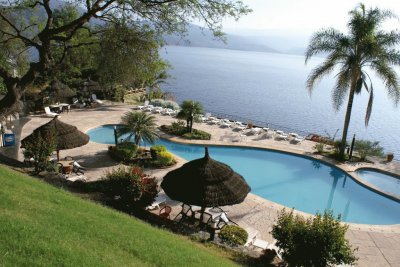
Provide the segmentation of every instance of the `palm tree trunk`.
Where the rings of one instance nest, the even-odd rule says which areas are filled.
[[[189,132],[192,133],[193,125],[193,117],[191,117],[190,120],[190,125]]]
[[[137,134],[135,136],[135,143],[138,147],[139,146],[140,136],[141,135]]]
[[[352,82],[351,89],[349,95],[344,124],[343,129],[342,138],[340,146],[339,157],[340,160],[344,160],[344,152],[345,152],[347,136],[348,132],[348,128],[350,123],[352,108],[354,97],[356,82]]]

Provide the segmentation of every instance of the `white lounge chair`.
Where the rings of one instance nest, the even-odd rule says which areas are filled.
[[[97,98],[96,94],[92,94],[92,99],[95,103],[96,102],[100,104],[104,104],[102,103],[104,102],[98,99]]]
[[[245,229],[248,234],[248,237],[245,244],[243,245],[246,247],[247,247],[253,244],[254,241],[259,233],[258,231],[250,227],[246,228]]]
[[[291,142],[295,144],[301,143],[305,138],[305,137],[298,136],[298,137],[292,139]]]
[[[220,126],[223,127],[231,127],[232,123],[233,122],[231,122],[227,119],[222,119],[220,122]]]
[[[251,128],[249,132],[251,134],[257,135],[261,133],[262,129],[263,128],[254,127],[256,128]]]
[[[152,109],[152,113],[156,113],[161,114],[161,113],[163,110],[163,108],[161,107],[156,107]]]
[[[46,115],[50,117],[58,117],[59,115],[58,113],[52,112],[51,111],[49,107],[48,106],[44,108],[45,112]]]
[[[266,241],[261,239],[255,238],[252,244],[254,246],[260,248],[264,250],[268,248],[271,245]]]
[[[148,209],[152,210],[157,208],[160,209],[160,205],[163,204],[167,201],[167,197],[166,199],[165,195],[158,195],[155,199],[153,203],[147,207],[145,208]]]
[[[278,257],[278,258],[282,260],[282,249],[280,247],[276,246],[277,239],[276,241],[275,239],[270,245],[268,245],[267,249],[270,249],[275,251]]]

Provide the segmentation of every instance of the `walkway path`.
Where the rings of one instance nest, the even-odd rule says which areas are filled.
[[[379,226],[350,224],[347,236],[353,246],[358,248],[356,254],[359,258],[358,266],[400,266],[400,225]],[[243,227],[251,227],[258,230],[262,239],[273,241],[270,232],[279,212],[284,207],[250,193],[243,203],[233,206],[224,207],[228,212],[229,217]],[[224,144],[254,146],[310,155],[313,150],[314,142],[304,141],[300,144],[294,145],[286,141],[276,141],[272,139],[262,139],[258,136],[249,136],[244,140],[240,140],[240,134],[228,128],[221,128],[215,125],[195,124],[196,128],[212,133],[212,140],[207,143],[214,144]],[[105,124],[114,124],[120,122],[120,117],[126,112],[132,109],[129,105],[111,104],[94,109],[86,110],[74,110],[68,114],[62,114],[60,120],[76,126],[84,132],[92,128]],[[118,164],[107,156],[107,145],[90,142],[84,147],[61,151],[61,157],[72,156],[84,166],[88,167],[86,174],[91,181],[101,178],[106,170]],[[40,116],[31,116],[29,121],[15,124],[15,130],[20,133],[16,142],[28,135],[36,128],[50,120]],[[377,162],[374,167],[378,166],[387,170],[400,174],[400,164],[396,162],[389,163]],[[22,152],[14,148],[0,148],[0,152],[20,160],[23,159]],[[147,170],[150,174],[161,180],[164,175],[173,168],[160,170]],[[159,124],[168,124],[176,119],[166,116],[156,115]],[[179,210],[179,203],[172,201],[168,204],[173,205],[173,213],[176,214]],[[178,163],[174,168],[180,167],[186,161],[178,157]],[[356,166],[342,165],[341,167],[351,171]]]

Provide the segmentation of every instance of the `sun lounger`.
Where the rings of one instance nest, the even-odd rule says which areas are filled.
[[[44,108],[45,110],[45,114],[50,117],[58,117],[59,115],[58,113],[52,112],[51,112],[49,107],[48,106]]]
[[[87,178],[86,176],[82,175],[75,175],[73,176],[66,176],[66,180],[71,181],[69,182],[74,182],[79,181],[86,182]]]
[[[271,245],[266,241],[261,239],[255,238],[252,244],[254,246],[260,248],[264,250],[268,248]]]
[[[286,140],[288,139],[288,135],[283,132],[284,131],[277,130],[276,132],[275,139],[278,140]]]
[[[259,233],[258,231],[250,227],[246,228],[245,229],[248,234],[248,237],[245,244],[243,245],[246,247],[247,247],[253,244],[254,241]]]
[[[249,133],[255,135],[256,135],[260,133],[261,133],[262,129],[257,127],[255,128],[250,129]]]
[[[221,127],[231,127],[232,123],[228,120],[225,119],[221,120],[219,124],[220,124]]]
[[[92,100],[93,101],[99,104],[103,104],[103,101],[102,101],[98,99],[97,98],[96,94],[92,94],[92,98],[91,96]]]
[[[146,207],[146,209],[148,209],[152,210],[157,208],[160,209],[160,205],[166,203],[167,199],[165,196],[166,195],[158,195],[155,199],[153,203],[149,206]]]
[[[152,109],[152,113],[156,113],[161,114],[161,113],[163,110],[163,108],[161,107],[156,107]]]
[[[280,247],[276,246],[276,244],[277,240],[275,240],[269,245],[268,245],[267,249],[274,250],[276,253],[278,257],[278,258],[282,260],[282,249]]]
[[[302,137],[298,136],[298,137],[292,139],[291,142],[291,143],[296,144],[300,143],[306,138]]]

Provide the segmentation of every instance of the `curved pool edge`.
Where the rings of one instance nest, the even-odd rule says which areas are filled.
[[[265,150],[273,151],[298,156],[309,159],[316,160],[328,165],[339,169],[346,173],[349,176],[356,182],[365,187],[379,194],[389,198],[395,201],[400,203],[400,197],[389,193],[382,190],[365,181],[359,177],[354,174],[356,170],[364,168],[369,168],[371,167],[360,167],[354,170],[350,170],[346,167],[351,167],[345,163],[336,163],[331,159],[319,155],[317,155],[321,157],[316,157],[316,155],[309,153],[299,152],[292,150],[284,150],[275,148],[267,147],[263,147],[251,144],[237,144],[217,143],[212,141],[202,140],[187,140],[172,136],[171,136],[161,131],[160,130],[159,137],[177,143],[183,144],[202,145],[222,146],[231,147],[238,147],[258,149]],[[390,175],[393,175],[393,173],[383,170],[376,168],[370,168],[377,170]],[[394,174],[394,175],[400,178],[400,175]],[[203,142],[205,141],[209,142],[206,144]]]
[[[354,170],[354,178],[361,181],[359,182],[362,183],[374,190],[378,192],[382,192],[384,195],[389,197],[397,201],[398,200],[400,199],[400,194],[396,195],[386,191],[366,181],[357,174],[357,171],[362,170],[368,170],[386,175],[394,177],[400,180],[400,175],[384,170],[378,168],[370,167],[359,167]]]
[[[356,182],[367,189],[400,203],[400,199],[376,188],[365,182],[352,174],[355,170],[350,171],[341,165],[348,165],[344,163],[336,163],[332,160],[319,155],[287,149],[281,149],[253,144],[230,144],[222,141],[200,140],[187,140],[167,134],[157,128],[159,138],[181,144],[204,146],[214,146],[237,147],[265,150],[288,154],[305,158],[319,161],[330,166],[337,168],[344,172]],[[341,222],[342,224],[349,225],[350,228],[358,230],[373,230],[381,232],[396,233],[400,233],[400,224],[390,224],[384,225],[364,224],[348,222]],[[277,212],[279,212],[283,209],[289,210],[293,210],[294,214],[305,216],[310,218],[316,215],[314,214],[304,212],[281,204],[262,197],[252,193],[248,193],[252,198],[260,201],[264,201],[273,205]],[[100,125],[86,129],[85,133],[93,129],[103,126],[117,125],[115,124],[100,124]],[[109,146],[111,144],[105,144],[94,142],[93,143]],[[186,162],[186,160],[174,154],[177,157]]]

